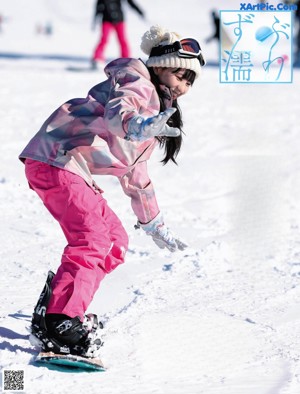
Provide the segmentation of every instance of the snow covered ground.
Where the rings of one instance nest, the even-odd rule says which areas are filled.
[[[64,242],[60,228],[44,208],[37,196],[27,188],[23,166],[16,157],[48,115],[63,102],[73,97],[84,97],[89,88],[104,78],[103,72],[74,73],[67,70],[69,65],[86,66],[99,32],[90,30],[94,3],[90,0],[28,0],[25,5],[18,0],[8,0],[0,2],[0,12],[4,17],[0,39],[0,110],[1,126],[0,209],[1,267],[0,344],[1,368],[25,371],[26,394],[44,393],[167,394],[300,394],[300,192],[299,125],[300,71],[294,70],[294,84],[246,85],[226,85],[218,83],[218,68],[208,66],[190,94],[182,99],[186,135],[178,166],[160,164],[161,151],[152,157],[150,172],[160,206],[168,225],[191,245],[186,251],[172,254],[159,250],[146,235],[133,229],[135,222],[128,198],[123,195],[117,180],[109,177],[96,178],[111,206],[121,218],[130,236],[130,246],[126,263],[105,279],[88,310],[99,315],[105,323],[102,359],[108,368],[105,373],[79,373],[55,371],[33,363],[34,351],[26,338],[32,311],[43,285],[48,270],[57,268]],[[127,9],[129,35],[134,56],[142,56],[139,45],[141,35],[153,23],[161,23],[186,35],[195,35],[202,41],[212,33],[209,11],[219,1],[203,2],[191,0],[183,4],[178,0],[150,1],[138,0],[148,16],[144,22],[131,10]],[[35,35],[36,24],[52,22],[53,36]],[[217,44],[213,42],[204,48],[210,61],[217,61]],[[107,54],[109,58],[119,56],[116,44],[113,40]],[[226,0],[229,9],[240,3]]]

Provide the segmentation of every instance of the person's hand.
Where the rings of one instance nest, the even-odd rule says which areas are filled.
[[[155,137],[159,136],[176,137],[180,135],[180,130],[177,128],[168,126],[167,123],[168,119],[176,112],[177,108],[170,108],[156,116],[151,117],[146,119],[142,117],[138,116],[132,118],[129,122],[127,135],[126,135],[125,139],[135,141],[143,141]]]
[[[138,227],[141,227],[145,231],[147,235],[150,235],[158,247],[162,249],[166,248],[173,252],[177,250],[184,250],[188,245],[181,240],[177,237],[173,235],[171,231],[165,226],[162,215],[158,214],[153,220],[146,224],[141,224],[143,223],[138,222]]]

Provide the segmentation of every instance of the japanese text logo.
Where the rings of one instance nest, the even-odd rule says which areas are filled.
[[[289,11],[275,12],[261,11],[263,12],[225,11],[220,11],[220,28],[221,32],[220,43],[220,83],[292,83],[292,13]]]

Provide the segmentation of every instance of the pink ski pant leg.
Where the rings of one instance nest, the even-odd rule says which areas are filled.
[[[120,46],[121,52],[121,57],[126,58],[130,57],[130,52],[128,43],[126,35],[126,26],[125,22],[119,22],[114,25],[116,31]]]
[[[101,34],[99,42],[94,52],[93,59],[96,60],[104,60],[104,51],[107,45],[109,36],[113,29],[114,28],[112,23],[108,22],[103,22],[102,25],[101,31],[100,35]]]
[[[73,317],[78,316],[82,319],[86,310],[106,273],[110,272],[123,262],[128,246],[128,236],[119,219],[108,206],[105,199],[98,193],[88,186],[82,178],[65,170],[43,163],[27,159],[25,165],[26,175],[30,186],[40,197],[49,211],[59,223],[65,235],[68,242],[61,259],[61,264],[52,282],[53,293],[46,313],[61,313]]]

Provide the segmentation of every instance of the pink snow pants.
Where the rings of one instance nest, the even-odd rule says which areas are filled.
[[[60,265],[52,283],[53,293],[46,313],[64,314],[72,317],[79,316],[82,320],[86,310],[106,273],[110,272],[123,262],[128,246],[128,236],[120,221],[113,211],[109,208],[102,194],[91,188],[81,177],[62,169],[40,162],[26,159],[25,166],[25,172],[30,186],[39,196],[51,214],[59,223],[64,233],[68,243],[64,250]]]
[[[125,58],[129,56],[129,47],[127,41],[125,30],[125,23],[123,22],[116,23],[114,24],[110,22],[103,22],[102,25],[101,37],[99,42],[94,52],[93,59],[96,60],[104,60],[104,50],[107,45],[110,34],[114,30],[116,31],[121,51],[121,57]]]

